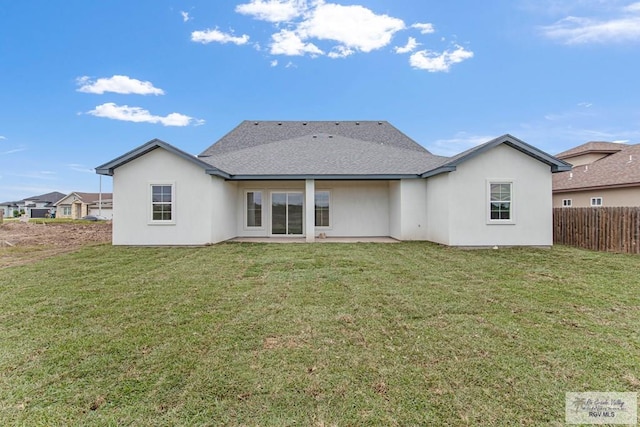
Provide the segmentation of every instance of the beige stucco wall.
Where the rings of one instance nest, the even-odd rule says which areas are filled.
[[[455,246],[552,246],[552,179],[550,167],[508,146],[503,144],[466,161],[457,167],[457,170],[448,174],[448,183],[439,183],[435,188],[439,193],[449,193],[448,210],[448,244]],[[489,209],[488,182],[513,182],[513,201],[512,206],[513,224],[502,224],[489,221]],[[430,217],[430,236],[436,236],[435,241],[447,240],[443,233],[440,237],[435,227],[444,227],[445,220],[437,207],[431,206],[429,212],[435,216]],[[433,190],[434,185],[430,185],[428,190]]]
[[[315,180],[315,191],[328,190],[330,193],[330,227],[315,227],[315,234],[324,233],[329,237],[389,236],[389,185],[387,181],[325,181]],[[266,237],[271,235],[271,213],[270,204],[272,192],[281,192],[292,191],[305,193],[305,181],[256,181],[238,182],[237,190],[236,210],[238,214],[237,235],[243,237]],[[247,191],[263,191],[263,205],[262,228],[246,228],[245,195]],[[306,218],[303,224],[306,230]]]
[[[592,190],[571,192],[555,193],[553,196],[553,207],[563,207],[562,201],[565,199],[572,199],[572,207],[591,207],[591,198],[598,197],[602,197],[603,201],[602,207],[627,207],[640,206],[640,186],[636,187],[632,187],[608,189]]]
[[[213,211],[214,207],[212,201],[213,194],[225,181],[206,174],[202,168],[161,148],[158,148],[138,158],[115,169],[113,177],[113,245],[198,245],[212,242]],[[151,184],[173,184],[175,188],[175,224],[160,225],[151,223],[151,203],[150,188]],[[219,199],[215,203],[221,203],[224,199]],[[226,234],[217,232],[216,236]]]

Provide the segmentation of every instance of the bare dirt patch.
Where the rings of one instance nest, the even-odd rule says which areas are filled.
[[[6,222],[0,226],[0,268],[29,263],[41,259],[50,257],[62,253],[71,252],[79,249],[83,246],[111,242],[112,224],[107,222],[34,223],[14,222]]]

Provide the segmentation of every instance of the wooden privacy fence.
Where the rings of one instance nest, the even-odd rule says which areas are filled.
[[[596,207],[592,208],[553,208],[553,233],[554,243],[575,246],[593,250],[632,253],[640,253],[640,207]]]

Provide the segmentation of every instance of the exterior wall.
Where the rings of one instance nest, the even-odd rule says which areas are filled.
[[[575,167],[590,164],[605,157],[609,155],[604,153],[590,153],[586,154],[577,156],[569,158],[564,158],[563,160],[569,163]]]
[[[158,148],[138,158],[115,169],[113,179],[113,245],[200,245],[212,242],[213,209],[212,196],[212,180],[219,180],[206,174],[203,169],[161,148]],[[174,184],[174,224],[150,224],[151,212],[151,201],[150,184]],[[217,204],[214,209],[228,209]]]
[[[635,187],[614,188],[595,190],[579,191],[556,193],[553,196],[553,207],[563,207],[562,201],[565,199],[571,199],[572,203],[571,207],[591,207],[591,198],[598,197],[602,197],[602,206],[607,207],[631,207],[640,206],[640,186]]]
[[[451,174],[446,173],[428,178],[427,183],[426,211],[428,220],[427,225],[427,240],[438,243],[448,245],[450,244],[450,208],[452,197],[449,180]]]
[[[211,177],[212,185],[210,203],[208,203],[208,207],[211,217],[212,228],[211,229],[211,243],[215,243],[227,240],[237,236],[237,224],[241,222],[241,217],[236,210],[238,195],[237,183],[233,182],[229,182],[216,177]],[[203,203],[202,211],[203,215],[207,213]]]
[[[552,246],[552,176],[549,166],[508,146],[502,144],[459,165],[456,171],[449,173],[450,189],[450,205],[449,218],[450,235],[449,244],[455,246]],[[513,224],[488,223],[489,206],[488,181],[512,181],[512,206]]]
[[[330,227],[315,227],[315,234],[324,233],[329,237],[358,237],[389,236],[389,183],[385,181],[323,181],[315,180],[315,191],[329,190],[330,194]],[[275,191],[296,191],[304,193],[305,189],[305,181],[249,181],[238,183],[236,208],[238,221],[237,228],[237,236],[244,237],[266,237],[271,235],[270,194]],[[246,228],[245,195],[246,191],[263,191],[262,228]]]
[[[395,229],[391,236],[400,240],[427,240],[428,233],[427,224],[427,184],[426,180],[420,179],[404,179],[399,182],[399,187],[395,186],[391,209],[394,209],[393,204],[398,202],[396,216],[399,216],[399,230]]]

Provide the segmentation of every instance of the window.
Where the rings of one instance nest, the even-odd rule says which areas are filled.
[[[262,191],[248,191],[246,194],[246,223],[247,227],[262,227]]]
[[[492,182],[488,184],[490,188],[489,215],[490,221],[500,221],[507,222],[513,220],[512,209],[512,183],[508,182],[498,183]]]
[[[571,207],[572,205],[572,199],[563,199],[562,202],[562,206],[565,207]]]
[[[592,207],[596,207],[601,206],[603,205],[603,201],[602,197],[593,197],[595,198],[591,198],[591,203],[590,203]]]
[[[62,215],[65,216],[71,216],[71,206],[62,206]]]
[[[154,222],[174,222],[174,204],[173,185],[151,185],[151,194],[152,198],[151,202],[152,210],[151,220]]]
[[[330,195],[329,191],[317,191],[315,194],[315,227],[330,227]]]

